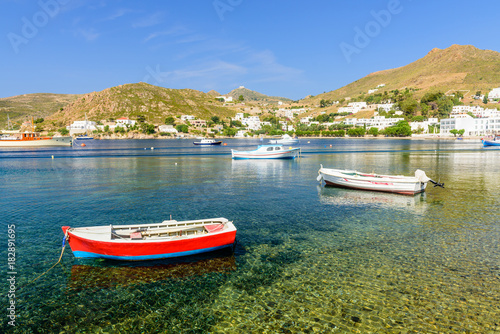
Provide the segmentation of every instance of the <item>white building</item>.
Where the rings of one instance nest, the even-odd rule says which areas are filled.
[[[137,123],[136,122],[135,120],[130,120],[130,119],[126,117],[123,117],[118,119],[114,122],[116,122],[116,126],[126,126],[124,127],[128,126],[126,125],[133,126]]]
[[[181,118],[181,120],[185,121],[194,120],[195,118],[195,116],[191,115],[182,115]]]
[[[85,121],[75,121],[68,127],[67,128],[69,131],[69,135],[78,134],[89,132],[93,132],[91,131],[97,130],[97,123],[93,121],[83,120]]]
[[[405,119],[403,118],[387,118],[384,116],[375,116],[375,117],[368,119],[363,118],[359,119],[355,118],[348,118],[343,122],[348,125],[361,126],[365,126],[366,124],[366,129],[373,127],[377,128],[381,130],[394,125],[398,122]]]
[[[308,117],[304,117],[300,119],[300,123],[305,124],[309,124],[313,118],[312,116],[306,116]]]
[[[436,118],[430,118],[426,121],[418,122],[410,122],[409,124],[411,128],[412,131],[415,131],[419,129],[419,128],[423,129],[423,134],[428,134],[429,132],[429,126],[439,124],[439,120]]]
[[[376,88],[386,87],[385,86],[385,84],[379,84]]]
[[[236,113],[235,117],[232,119],[235,120],[242,121],[244,118],[244,113]]]
[[[233,97],[229,96],[218,96],[215,98],[220,99],[224,99],[224,102],[231,102],[233,101]]]
[[[451,118],[468,118],[463,115],[467,115],[471,112],[474,117],[484,118],[489,117],[500,117],[500,112],[496,109],[485,109],[480,106],[469,106],[462,105],[458,106],[454,106],[452,111],[450,115]]]
[[[348,103],[348,107],[352,107],[362,109],[367,107],[367,103],[365,102],[350,102],[352,103]]]
[[[168,133],[177,133],[179,132],[175,129],[174,125],[160,125],[158,128],[158,130],[161,134],[161,132]]]
[[[488,99],[500,99],[500,88],[494,88],[488,95]]]
[[[368,94],[370,94],[374,93],[378,91],[377,87],[376,89],[374,89],[368,90]]]
[[[341,107],[338,109],[338,113],[348,113],[352,114],[356,113],[360,110],[361,110],[360,108],[350,107]]]
[[[383,104],[377,104],[376,107],[377,110],[382,109],[384,111],[388,112],[393,109],[394,109],[394,103],[387,103]]]
[[[259,117],[260,116],[250,116],[246,118],[243,118],[241,121],[243,125],[247,126],[248,129],[253,130],[260,130],[261,128],[261,123]]]
[[[449,132],[454,129],[459,130],[464,129],[465,131],[464,136],[482,136],[489,135],[500,134],[500,117],[480,118],[474,118],[470,117],[468,118],[456,118],[442,119],[440,123],[440,133],[443,135],[453,135]]]

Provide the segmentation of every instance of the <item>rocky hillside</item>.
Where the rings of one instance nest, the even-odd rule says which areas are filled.
[[[72,102],[78,99],[82,95],[59,94],[42,93],[38,94],[27,94],[0,99],[0,129],[7,128],[7,118],[9,118],[13,124],[19,124],[33,117],[34,119],[41,118],[45,118],[55,113]]]
[[[339,100],[346,97],[354,97],[364,94],[368,94],[368,90],[376,89],[380,84],[385,84],[384,88],[379,86],[377,93],[398,89],[413,88],[417,90],[416,96],[421,97],[427,92],[432,91],[453,92],[461,89],[466,97],[474,94],[478,91],[487,92],[493,88],[500,87],[500,53],[495,51],[478,49],[470,45],[454,45],[444,50],[436,48],[432,50],[424,57],[406,66],[372,73],[367,76],[339,89],[312,97],[304,99],[302,102],[309,104],[319,104],[320,99],[331,100]]]
[[[136,120],[139,115],[143,115],[148,123],[162,124],[167,116],[193,115],[202,119],[208,119],[212,116],[226,117],[235,116],[236,110],[230,107],[224,107],[222,103],[216,100],[213,95],[190,89],[171,89],[155,86],[145,83],[138,83],[134,84],[127,84],[109,88],[102,91],[85,94],[48,118],[47,122],[59,125],[68,125],[75,120],[83,120],[86,114],[88,120],[96,121],[114,119],[125,117]]]
[[[285,102],[292,102],[292,100],[287,98],[282,97],[268,96],[264,94],[242,87],[229,91],[229,93],[225,95],[233,97],[233,100],[237,101],[240,95],[244,96],[244,101],[254,102],[258,102],[276,104],[280,101]]]

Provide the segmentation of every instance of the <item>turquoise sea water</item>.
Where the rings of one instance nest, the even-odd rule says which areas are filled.
[[[259,144],[259,140],[226,140],[227,147],[195,147],[190,140],[156,140],[92,141],[84,148],[0,149],[0,192],[2,280],[1,288],[3,311],[0,332],[15,333],[500,333],[500,149],[481,147],[480,141],[423,140],[301,139],[302,157],[295,160],[232,161],[229,149],[250,149]],[[98,260],[76,260],[67,246],[60,264],[34,282],[29,283],[57,262],[61,251],[62,225],[83,226],[159,222],[171,216],[177,220],[225,217],[233,221],[238,230],[236,252],[221,252],[175,260],[133,263]],[[431,178],[445,183],[445,189],[428,187],[426,193],[411,197],[399,195],[354,191],[320,186],[316,179],[320,164],[333,168],[351,168],[366,172],[412,175],[417,168],[424,170]],[[9,326],[6,309],[9,305],[8,224],[15,226],[16,327]]]

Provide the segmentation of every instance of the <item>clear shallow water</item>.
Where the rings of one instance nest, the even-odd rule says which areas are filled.
[[[233,161],[230,157],[230,148],[251,149],[259,140],[227,140],[228,146],[197,148],[189,140],[94,141],[83,148],[5,149],[0,151],[0,210],[2,221],[1,244],[7,245],[7,224],[16,224],[17,280],[17,326],[11,329],[4,315],[0,331],[18,333],[140,332],[191,333],[274,333],[278,332],[371,333],[389,332],[450,333],[459,332],[500,333],[500,150],[483,149],[478,141],[323,139],[302,140],[302,158],[292,161]],[[28,283],[53,265],[60,255],[63,225],[78,226],[161,221],[171,216],[177,220],[223,217],[233,220],[238,229],[235,254],[224,252],[178,260],[134,263],[75,260],[68,246],[61,264],[33,283]],[[427,193],[413,197],[320,187],[316,180],[320,163],[326,167],[351,168],[367,172],[411,174],[419,167],[430,177],[446,183],[446,189],[428,187]],[[2,275],[7,278],[7,246],[0,247],[3,260]],[[7,285],[2,278],[2,302],[7,305]]]

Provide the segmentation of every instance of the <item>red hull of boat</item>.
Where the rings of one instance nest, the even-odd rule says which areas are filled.
[[[68,242],[75,256],[83,258],[103,258],[119,260],[145,260],[184,256],[202,253],[233,246],[237,232],[234,230],[223,233],[215,233],[211,235],[204,235],[199,237],[176,240],[160,241],[98,241],[82,238],[73,234],[68,231]],[[64,234],[69,227],[65,226],[63,230]]]

